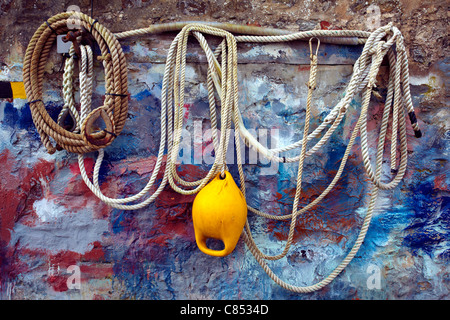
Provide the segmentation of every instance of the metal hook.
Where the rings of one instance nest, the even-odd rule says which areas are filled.
[[[81,55],[79,45],[77,41],[77,37],[78,37],[81,35],[81,31],[79,30],[77,31],[69,31],[62,39],[63,42],[66,42],[71,41],[73,44],[74,49],[77,56],[77,57],[81,57]]]

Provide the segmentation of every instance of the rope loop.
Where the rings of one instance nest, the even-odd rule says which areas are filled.
[[[314,56],[318,56],[318,53],[320,45],[320,39],[316,37],[311,37],[309,41],[310,53],[310,59],[314,58],[312,57]],[[317,45],[315,55],[313,52],[312,41],[313,39],[317,40]]]
[[[90,112],[85,119],[83,123],[81,128],[81,132],[84,142],[92,148],[95,149],[96,147],[108,145],[117,135],[114,132],[114,125],[111,119],[108,115],[106,107],[102,106]],[[96,130],[96,120],[100,118],[103,120],[106,126],[106,128],[101,131],[97,130],[97,134],[93,134]]]

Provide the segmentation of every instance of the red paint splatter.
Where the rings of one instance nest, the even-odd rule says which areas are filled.
[[[66,269],[71,265],[76,265],[80,260],[81,254],[69,250],[59,251],[58,253],[49,255],[48,260],[50,265],[56,265],[60,267],[60,268],[64,268]]]
[[[262,26],[257,22],[247,22],[248,27],[249,26],[253,26],[260,27]]]
[[[187,120],[189,116],[189,112],[191,107],[194,105],[192,104],[184,104],[184,119]]]
[[[197,180],[203,178],[207,175],[207,171],[196,165],[190,164],[185,164],[177,166],[177,172],[180,177],[187,181],[192,181]]]
[[[48,268],[48,275],[45,280],[55,291],[59,292],[68,291],[67,281],[72,274],[68,270],[69,267],[75,265],[80,268],[80,280],[82,284],[91,279],[102,279],[110,277],[113,273],[112,265],[104,262],[104,253],[103,248],[99,241],[93,242],[93,249],[83,254],[67,250],[61,251],[55,254],[42,253],[47,254]]]
[[[105,253],[104,252],[103,247],[99,241],[95,241],[93,244],[93,249],[89,251],[82,255],[81,259],[84,261],[92,261],[99,262],[103,261]]]
[[[58,274],[54,274],[47,277],[47,282],[52,286],[53,290],[57,291],[58,292],[63,292],[68,290],[67,283],[67,276]]]
[[[311,70],[310,69],[310,66],[308,65],[299,65],[297,69],[298,72],[307,71]]]
[[[34,215],[33,206],[34,201],[41,199],[44,195],[46,188],[42,185],[42,181],[50,181],[54,176],[54,163],[43,160],[39,160],[33,167],[26,167],[12,157],[9,150],[5,149],[0,155],[0,211],[2,215],[0,222],[0,241],[9,242],[10,238],[10,233],[17,221],[30,215]]]
[[[55,254],[50,254],[48,257],[48,274],[45,280],[55,291],[59,292],[63,292],[68,290],[67,283],[67,279],[71,276],[67,272],[67,268],[72,265],[76,265],[79,261],[81,254],[77,253],[65,250],[67,251],[61,251]]]
[[[191,203],[194,201],[195,195],[184,195],[180,194],[173,190],[169,188],[168,188],[161,192],[160,194],[155,200],[155,205],[158,207],[162,207],[167,208],[182,204]]]
[[[325,199],[314,207],[298,216],[293,239],[294,243],[302,240],[302,239],[319,235],[323,241],[329,241],[334,243],[346,240],[346,231],[351,230],[356,224],[355,216],[343,214],[352,206],[347,200],[349,195],[342,197],[343,187],[338,183],[335,187]],[[273,235],[275,239],[282,241],[286,241],[288,237],[291,220],[284,221],[268,220],[267,225],[268,233]],[[322,192],[325,187],[320,185],[304,186],[300,195],[298,208],[301,209],[316,199]],[[288,208],[287,212],[281,214],[287,214],[292,212],[292,206],[296,191],[296,188],[287,188],[278,193],[273,201],[276,201],[280,208]],[[357,193],[356,197],[360,198]]]
[[[446,182],[446,174],[441,174],[434,177],[434,188],[439,190],[446,191],[450,191],[449,185]]]
[[[92,174],[95,162],[94,159],[87,157],[85,157],[84,161],[86,172],[88,175]],[[78,161],[70,164],[69,163],[69,168],[72,174],[75,175],[79,175],[81,174],[79,166]]]
[[[152,221],[151,234],[148,239],[146,245],[149,251],[159,251],[161,247],[167,246],[171,239],[176,237],[185,239],[189,241],[195,241],[193,230],[191,212],[192,204],[195,198],[196,194],[190,195],[182,195],[174,191],[172,188],[168,187],[161,193],[155,201],[156,210],[155,211],[155,219]],[[179,176],[188,181],[196,180],[205,176],[207,172],[199,167],[194,165],[181,165],[178,169]]]
[[[72,211],[81,210],[95,205],[96,209],[94,212],[94,218],[102,219],[109,216],[111,208],[103,202],[90,190],[81,177],[80,170],[77,162],[75,163],[69,164],[69,169],[73,176],[68,182],[66,187],[62,193],[58,195],[58,202],[62,205],[67,205],[67,208]],[[110,181],[104,181],[101,186],[102,190],[107,190],[106,195],[110,197],[117,197],[117,183]],[[94,165],[94,160],[91,158],[85,158],[85,164],[86,172],[90,178],[92,176]],[[111,181],[115,179],[111,177]]]
[[[320,21],[320,26],[322,30],[328,30],[331,25],[329,22],[325,21]]]
[[[321,29],[324,30],[342,30],[342,28],[334,26],[333,26],[327,21],[321,21],[320,24]]]
[[[98,263],[94,264],[90,264],[88,265],[84,264],[80,265],[81,279],[82,283],[90,279],[103,279],[111,277],[113,273],[113,269],[112,265],[105,263]]]

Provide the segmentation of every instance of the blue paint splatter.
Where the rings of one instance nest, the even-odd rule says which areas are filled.
[[[434,188],[434,184],[428,180],[415,186],[410,186],[411,190],[406,200],[414,214],[411,222],[406,229],[411,233],[404,238],[403,244],[411,249],[413,254],[418,255],[420,251],[424,252],[431,257],[435,257],[435,252],[443,245],[450,240],[449,203],[449,197],[442,195],[440,191]],[[444,254],[443,258],[446,259],[446,254]]]
[[[29,109],[28,105],[20,109],[14,107],[13,103],[6,102],[4,108],[4,117],[2,123],[3,124],[12,128],[31,130],[35,131],[30,109]]]

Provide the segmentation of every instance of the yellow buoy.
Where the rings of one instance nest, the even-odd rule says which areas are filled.
[[[239,239],[244,227],[247,217],[247,207],[245,199],[229,172],[225,171],[225,176],[223,179],[220,173],[199,192],[194,201],[192,211],[193,222],[196,240],[199,249],[206,254],[213,256],[222,257],[231,253],[234,249]],[[206,240],[211,238],[221,240],[224,245],[224,250],[214,250],[207,247]]]

